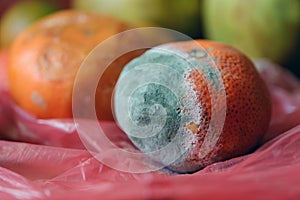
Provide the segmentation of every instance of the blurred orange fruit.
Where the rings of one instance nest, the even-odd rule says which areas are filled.
[[[21,33],[12,46],[8,72],[9,74],[10,91],[13,98],[18,105],[39,118],[68,118],[72,117],[72,92],[76,74],[82,62],[92,49],[101,42],[111,36],[118,33],[129,29],[128,25],[111,17],[94,14],[87,12],[67,10],[55,13],[37,22]],[[96,105],[97,111],[101,112],[100,118],[106,120],[113,120],[112,116],[110,102],[110,97],[118,75],[126,63],[135,56],[131,55],[118,62],[114,62],[113,67],[105,73],[103,84],[104,92],[100,89],[96,95],[96,103],[99,98],[101,102]],[[102,100],[108,98],[109,100]]]

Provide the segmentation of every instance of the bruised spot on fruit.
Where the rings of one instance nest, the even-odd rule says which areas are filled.
[[[96,33],[91,29],[84,29],[83,31],[86,37],[87,36],[92,36]]]
[[[55,53],[53,52],[55,51],[50,48],[44,52],[42,56],[40,56],[39,62],[39,66],[46,75],[47,73],[48,78],[52,79],[53,80],[57,80],[60,75],[59,73],[54,73],[60,70],[59,69],[63,67],[63,64],[59,61],[64,60],[64,53],[59,50]],[[58,70],[53,70],[54,68]]]
[[[202,58],[206,57],[208,52],[207,51],[203,49],[196,48],[194,49],[191,50],[193,51],[189,52],[189,56],[191,57],[198,58]]]
[[[89,21],[89,17],[88,14],[84,13],[81,13],[81,14],[77,16],[74,20],[78,21],[80,23],[85,23]]]
[[[186,126],[187,129],[191,131],[195,134],[199,133],[198,132],[198,128],[199,124],[198,126],[195,122],[192,122],[187,125]]]
[[[37,91],[33,91],[31,95],[31,100],[34,104],[38,105],[43,109],[45,110],[47,107],[47,105],[43,98]]]
[[[71,49],[65,45],[63,44],[53,44],[49,46],[48,46],[43,50],[40,52],[38,64],[40,74],[41,72],[41,77],[47,78],[48,80],[53,81],[61,81],[71,76],[73,76],[73,74],[66,72],[69,72],[68,68],[70,68],[74,66],[78,66],[76,64],[77,60],[73,58],[71,58],[71,55],[78,58],[79,60],[81,55],[78,53],[76,49]]]

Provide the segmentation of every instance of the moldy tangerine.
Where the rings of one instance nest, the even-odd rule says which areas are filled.
[[[270,96],[265,84],[252,63],[244,54],[232,47],[221,43],[204,40],[198,40],[165,44],[147,51],[141,56],[128,63],[123,70],[117,83],[114,97],[115,115],[120,127],[124,130],[135,145],[143,152],[155,152],[168,147],[171,143],[176,145],[160,154],[156,154],[153,158],[160,162],[170,170],[181,173],[188,173],[196,171],[212,163],[242,155],[251,151],[258,145],[269,125],[271,109]],[[164,162],[173,156],[175,161],[170,163]],[[174,156],[179,152],[179,157]]]

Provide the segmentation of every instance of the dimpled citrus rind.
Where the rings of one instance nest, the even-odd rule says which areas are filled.
[[[72,118],[72,92],[76,74],[81,64],[90,51],[101,42],[111,36],[129,28],[126,24],[110,17],[102,16],[86,12],[71,10],[63,10],[50,15],[38,21],[21,33],[14,42],[11,49],[8,73],[11,95],[15,102],[21,107],[38,118]],[[99,110],[110,109],[110,104],[104,106],[98,104]]]
[[[147,138],[130,137],[131,126],[120,123],[121,128],[126,127],[124,131],[128,134],[135,145],[143,152],[149,152],[160,149],[174,141],[182,155],[166,167],[170,170],[181,173],[187,173],[196,171],[212,163],[248,153],[256,147],[269,125],[271,108],[269,93],[263,81],[250,60],[237,50],[225,44],[198,39],[197,44],[193,41],[173,43],[160,46],[148,51],[143,55],[129,63],[124,69],[120,77],[127,75],[126,81],[134,83],[135,77],[130,71],[140,67],[147,63],[158,63],[167,66],[180,74],[179,78],[174,77],[174,74],[163,71],[153,79],[158,82],[162,80],[169,80],[168,87],[161,89],[164,84],[145,84],[137,89],[141,92],[133,94],[135,105],[129,107],[134,109],[141,109],[134,112],[135,125],[139,125],[140,120],[144,120],[144,126],[152,123],[147,116],[152,105],[158,103],[167,109],[167,120],[160,132],[154,136]],[[213,138],[218,133],[213,129],[208,133],[212,115],[218,119],[218,114],[225,110],[225,120],[221,132],[216,141],[203,142],[206,137]],[[116,97],[115,102],[116,108],[119,101],[131,100],[131,96]],[[117,122],[125,118],[132,118],[131,112],[127,116],[119,115],[116,109]],[[145,77],[140,77],[148,80],[147,74],[153,74],[150,67],[144,69]],[[116,93],[127,89],[117,84]],[[164,156],[170,156],[175,152],[167,152]],[[220,79],[215,78],[216,74],[220,74]],[[224,96],[220,95],[222,87]],[[218,113],[214,116],[212,112]],[[162,124],[152,124],[153,126]],[[209,149],[209,151],[202,150]]]

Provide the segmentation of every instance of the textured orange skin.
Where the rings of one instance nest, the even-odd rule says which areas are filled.
[[[192,71],[187,79],[194,83],[194,90],[199,94],[198,99],[202,106],[204,115],[201,124],[197,125],[192,123],[186,127],[199,137],[197,146],[190,155],[186,158],[186,163],[191,166],[202,168],[214,162],[223,160],[242,155],[254,149],[260,142],[268,128],[271,114],[271,102],[268,90],[264,82],[256,70],[252,62],[243,54],[230,46],[221,43],[205,40],[198,40],[197,43],[209,53],[205,56],[215,59],[215,65],[217,70],[221,72],[222,79],[226,93],[226,114],[225,123],[218,141],[213,150],[202,159],[197,158],[199,152],[196,148],[200,149],[208,129],[212,111],[211,99],[208,87],[209,80],[205,77],[205,72],[199,69]],[[168,45],[183,52],[189,53],[193,51],[195,46],[191,40],[191,43],[187,42],[181,42]],[[214,112],[218,113],[221,109],[218,104]],[[172,167],[176,170],[176,165]]]
[[[80,11],[69,10],[55,13],[39,21],[24,31],[16,40],[12,46],[9,67],[9,75],[10,91],[13,98],[17,104],[38,118],[68,118],[72,117],[72,93],[74,81],[78,70],[82,62],[88,54],[94,47],[107,38],[125,30],[130,29],[128,25],[113,18]],[[96,103],[98,98],[102,97],[100,102],[96,106],[97,111],[101,112],[101,119],[108,120],[114,119],[111,112],[110,100],[102,100],[111,96],[113,89],[113,85],[118,77],[119,72],[122,68],[133,56],[129,58],[125,58],[117,63],[115,62],[109,72],[106,72],[103,82],[105,91],[98,89],[96,96]]]

